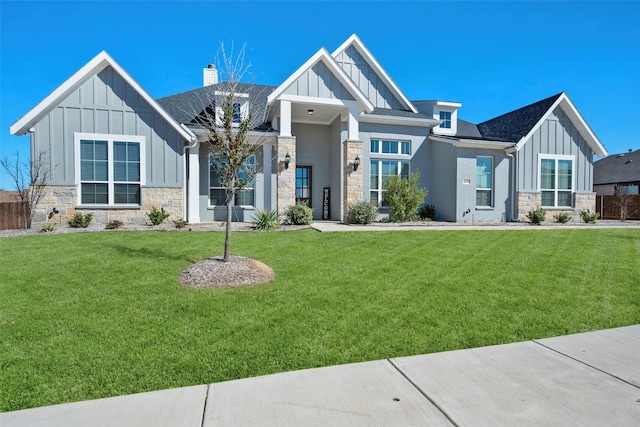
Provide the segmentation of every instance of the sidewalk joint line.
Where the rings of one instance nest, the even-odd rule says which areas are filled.
[[[596,367],[576,358],[539,342],[533,339],[532,342],[563,356],[573,360],[588,367],[605,374],[605,375],[609,376],[634,387],[640,389],[640,386],[633,383],[608,372],[602,369]]]
[[[201,422],[201,427],[204,427],[206,410],[208,401],[209,390],[210,386],[208,383],[206,386],[205,394],[205,398],[204,402],[202,415]]]
[[[415,382],[411,380],[407,374],[398,366],[394,362],[391,358],[386,360],[422,395],[444,415],[454,427],[460,427],[447,412],[436,403],[433,399],[428,396],[426,392],[419,387]]]

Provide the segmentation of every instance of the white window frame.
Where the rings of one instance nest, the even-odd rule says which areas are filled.
[[[411,141],[407,140],[400,140],[385,138],[371,138],[369,145],[370,153],[372,154],[386,156],[384,155],[395,156],[402,156],[411,157]],[[382,152],[383,143],[386,142],[397,143],[397,147],[396,152],[386,153]],[[371,148],[374,141],[377,142],[377,146],[378,150],[374,152]],[[403,146],[408,148],[408,153],[403,153]]]
[[[218,189],[216,190],[225,189],[222,187],[216,187],[212,186],[211,179],[211,173],[212,161],[213,157],[210,153],[208,156],[209,161],[208,166],[209,164],[208,175],[208,188],[209,190],[207,194],[208,204],[209,208],[224,206],[224,204],[220,205],[216,205],[211,203],[211,190]],[[255,208],[256,199],[255,184],[255,175],[254,178],[251,182],[251,186],[247,186],[240,191],[253,190],[253,205],[236,205],[235,200],[236,194],[232,203],[233,206],[245,208]],[[254,171],[256,166],[256,158],[255,154],[248,157],[253,160],[253,165]]]
[[[243,93],[234,93],[234,118],[232,118],[232,123],[233,127],[239,127],[240,121],[244,120],[248,117],[249,113],[249,94]],[[214,95],[216,98],[216,106],[215,110],[216,126],[221,127],[222,123],[221,116],[222,118],[222,110],[221,106],[224,99],[230,92],[219,91],[215,91]],[[240,120],[238,121],[235,120],[235,104],[240,104]]]
[[[539,154],[538,157],[537,186],[537,191],[541,193],[544,191],[554,191],[554,205],[542,205],[543,208],[573,208],[574,195],[576,191],[575,185],[576,175],[575,171],[576,167],[575,155],[563,155],[543,154]],[[571,160],[571,206],[558,205],[558,191],[570,191],[568,190],[558,190],[558,160]],[[554,189],[550,189],[542,188],[541,184],[542,174],[542,169],[541,165],[543,160],[555,160],[555,176]]]
[[[375,158],[371,158],[369,164],[369,195],[370,201],[377,202],[377,206],[382,207],[383,199],[383,194],[386,190],[383,189],[382,162],[397,162],[397,169],[398,173],[397,176],[401,176],[402,168],[402,164],[407,163],[408,177],[412,176],[411,175],[411,167],[409,159],[395,159]],[[371,188],[371,162],[378,162],[378,180],[379,188]],[[376,194],[377,200],[371,200],[371,193],[375,192]]]
[[[480,209],[493,208],[494,206],[494,188],[493,190],[495,179],[495,162],[493,156],[479,155],[476,158],[476,207]],[[487,158],[491,160],[491,187],[479,187],[477,179],[477,162],[479,158]],[[489,205],[477,205],[477,195],[478,191],[486,191],[490,191],[490,198]]]
[[[114,153],[113,146],[114,142],[131,142],[140,144],[140,181],[130,182],[121,182],[124,184],[139,184],[142,193],[142,188],[146,185],[146,140],[145,136],[131,135],[88,133],[75,132],[74,135],[74,151],[75,181],[77,188],[77,193],[78,207],[106,207],[139,208],[142,206],[142,194],[140,196],[140,204],[116,204],[114,201],[114,186],[120,182],[114,182]],[[108,204],[87,204],[82,202],[81,160],[81,140],[92,140],[107,141],[108,153],[107,152],[108,164]]]

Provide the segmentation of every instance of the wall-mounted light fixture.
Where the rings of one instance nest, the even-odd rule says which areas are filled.
[[[354,159],[353,167],[354,171],[357,171],[360,165],[361,161],[359,157],[360,156],[356,156],[355,161]]]
[[[48,214],[48,218],[50,219],[55,215],[59,213],[59,210],[55,207],[53,207],[51,211]]]
[[[308,109],[307,111],[308,115],[312,115],[314,114],[314,110],[312,109]]]
[[[291,157],[288,152],[287,152],[284,159],[284,163],[285,169],[288,169],[291,161]]]

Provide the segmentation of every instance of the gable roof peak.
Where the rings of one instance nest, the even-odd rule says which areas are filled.
[[[355,32],[332,53],[332,57],[335,59],[338,55],[346,50],[350,46],[354,46],[376,73],[387,85],[405,108],[414,113],[418,113],[418,111],[395,83],[361,40]]]

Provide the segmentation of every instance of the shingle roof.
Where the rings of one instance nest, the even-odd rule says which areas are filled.
[[[640,181],[640,149],[633,152],[611,155],[597,161],[593,165],[593,178],[594,184],[613,184],[629,182],[635,182]]]
[[[458,119],[457,124],[457,130],[456,137],[478,138],[482,138],[483,136],[478,129],[477,125],[461,119]]]
[[[516,142],[529,133],[529,132],[562,94],[560,93],[550,97],[518,109],[478,124],[477,127],[482,136],[487,138]]]
[[[157,102],[179,123],[188,124],[197,124],[196,118],[200,116],[203,111],[214,106],[215,94],[216,91],[225,91],[229,84],[225,82],[221,82],[216,84],[191,90],[173,95],[157,99]],[[277,87],[273,86],[239,83],[235,91],[237,93],[244,93],[248,94],[250,99],[253,117],[257,120],[254,127],[259,128],[262,124],[267,106],[267,96]]]

